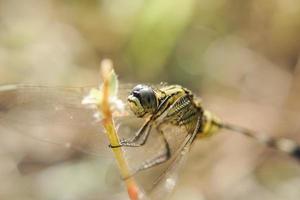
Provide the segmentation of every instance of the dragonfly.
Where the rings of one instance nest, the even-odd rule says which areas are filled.
[[[164,144],[164,149],[163,153],[158,154],[155,158],[145,161],[138,171],[147,169],[167,161],[171,156],[170,148],[167,140],[164,136],[164,132],[160,127],[166,123],[170,123],[176,126],[184,126],[188,134],[188,139],[183,147],[185,148],[193,142],[196,137],[203,138],[212,136],[215,133],[220,129],[226,129],[240,133],[244,135],[255,139],[259,142],[277,150],[285,152],[296,159],[300,160],[300,146],[295,141],[283,138],[277,138],[266,137],[266,135],[257,135],[254,131],[241,127],[235,125],[222,122],[217,116],[206,110],[204,110],[201,104],[201,100],[194,96],[191,91],[179,85],[172,85],[159,88],[154,88],[150,86],[140,84],[133,88],[128,98],[129,107],[136,117],[142,118],[146,118],[146,122],[136,134],[133,138],[126,140],[122,140],[119,146],[111,146],[112,148],[125,147],[138,147],[145,144],[154,123],[157,130],[163,138]]]
[[[177,180],[177,173],[182,167],[188,151],[196,138],[202,139],[212,136],[221,129],[225,129],[240,133],[255,139],[259,142],[288,154],[297,159],[300,159],[299,146],[296,142],[282,138],[277,139],[258,134],[251,130],[234,125],[225,123],[216,116],[203,108],[201,99],[195,96],[190,90],[178,85],[163,85],[157,86],[122,84],[119,95],[128,103],[128,110],[132,111],[128,115],[114,117],[120,125],[119,130],[125,138],[136,134],[133,138],[120,140],[120,146],[111,146],[111,148],[118,148],[123,147],[128,156],[129,163],[132,163],[133,175],[140,179],[141,184],[145,184],[146,190],[153,192],[153,199],[158,199],[173,190]],[[19,163],[18,168],[26,172],[26,161],[35,160],[39,157],[43,164],[51,166],[51,162],[58,163],[70,155],[76,158],[82,156],[73,152],[79,152],[90,155],[94,155],[100,158],[104,155],[109,155],[102,128],[93,116],[94,112],[81,104],[82,99],[89,91],[91,87],[52,87],[29,85],[5,85],[0,87],[0,128],[2,133],[18,134],[39,142],[48,148],[40,155],[31,155],[30,159],[26,155],[19,156]],[[60,147],[59,156],[46,156],[50,147],[44,143]],[[137,122],[138,118],[143,119]]]

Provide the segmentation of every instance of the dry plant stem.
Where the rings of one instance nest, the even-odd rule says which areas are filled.
[[[102,87],[103,97],[102,102],[99,108],[101,111],[103,115],[103,120],[102,122],[107,134],[109,141],[112,146],[118,146],[119,144],[119,140],[114,124],[112,117],[112,113],[110,109],[109,100],[109,95],[110,75],[112,71],[112,70],[111,66],[110,69],[102,69],[101,74],[103,82],[103,89]],[[127,187],[128,193],[131,199],[132,200],[137,200],[138,198],[138,189],[137,184],[136,184],[134,179],[130,176],[130,171],[126,161],[124,157],[123,152],[121,148],[113,148],[112,150],[119,167],[120,172],[123,178],[124,177],[130,177],[126,179],[125,182]]]

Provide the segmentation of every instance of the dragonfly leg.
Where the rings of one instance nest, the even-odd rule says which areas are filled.
[[[164,142],[164,151],[153,158],[145,161],[141,166],[136,172],[136,173],[143,170],[150,168],[165,162],[169,160],[171,156],[171,153],[169,144],[167,140],[164,135],[163,131],[161,129],[159,124],[156,128],[158,131],[159,132],[160,132]]]
[[[180,98],[171,105],[170,106],[165,106],[168,102],[169,97],[165,98],[163,102],[159,105],[157,111],[159,111],[159,113],[155,113],[155,114],[151,116],[151,118],[146,121],[146,122],[140,129],[133,138],[129,139],[124,139],[120,141],[120,145],[112,146],[114,145],[109,145],[110,148],[127,147],[138,147],[143,146],[146,142],[147,140],[152,127],[152,124],[156,121],[158,117],[161,117],[159,124],[161,124],[166,121],[166,117],[169,117],[176,114],[184,108],[190,104],[188,104],[189,102],[188,95],[186,95]],[[185,106],[184,107],[180,109],[176,109],[177,105],[182,103],[185,102]],[[157,131],[162,132],[159,127],[161,125],[157,125]]]
[[[157,117],[158,113],[155,113],[155,114],[151,116],[151,118],[146,121],[146,122],[139,130],[135,135],[133,138],[128,139],[124,139],[120,140],[120,145],[116,145],[114,146],[110,144],[109,146],[110,148],[129,147],[138,147],[143,146],[146,142],[147,140],[153,124]],[[169,97],[165,98],[161,104],[158,107],[157,111],[168,114],[170,112],[170,108],[167,107],[169,106],[165,106],[168,102]],[[177,101],[170,106],[173,108],[173,106],[172,105],[176,105]],[[163,121],[166,116],[163,116],[162,119]]]
[[[120,140],[120,145],[112,146],[114,145],[110,145],[108,146],[112,148],[125,147],[136,147],[143,146],[146,142],[150,133],[152,126],[152,121],[150,120],[148,120],[139,130],[135,135],[133,138],[128,139],[124,139]]]

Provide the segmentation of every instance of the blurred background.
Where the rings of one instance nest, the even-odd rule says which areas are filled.
[[[122,82],[137,83],[156,83],[164,82],[180,84],[191,89],[203,99],[203,105],[221,116],[224,120],[276,136],[284,136],[300,142],[300,104],[299,100],[300,90],[300,62],[299,58],[300,40],[300,2],[296,0],[275,1],[259,0],[154,0],[150,1],[136,0],[125,1],[119,0],[92,0],[88,1],[70,0],[29,0],[25,1],[13,0],[0,0],[0,84],[27,83],[52,86],[77,86],[96,85],[99,80],[98,70],[101,59],[108,58],[113,60],[116,72]],[[219,199],[300,199],[300,165],[287,156],[261,146],[248,138],[227,132],[221,132],[218,136],[204,141],[196,141],[193,147],[171,199]],[[11,187],[5,187],[1,181],[0,196],[12,192]],[[6,173],[6,165],[0,164],[1,173]],[[22,196],[15,195],[5,199],[23,199]],[[19,186],[14,189],[26,191],[26,186]]]

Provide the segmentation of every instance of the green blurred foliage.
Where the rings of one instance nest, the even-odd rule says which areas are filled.
[[[272,62],[279,68],[288,70],[295,69],[299,48],[299,6],[297,1],[290,0],[283,3],[279,1],[268,1],[248,0],[243,2],[234,0],[226,1],[189,0],[185,1],[176,0],[152,1],[133,0],[129,1],[113,0],[73,1],[69,0],[61,1],[50,0],[42,2],[31,0],[26,2],[10,1],[1,1],[1,37],[1,72],[3,82],[41,81],[37,76],[44,71],[49,62],[55,60],[61,63],[65,62],[58,71],[64,71],[66,77],[68,73],[75,73],[73,82],[68,76],[70,84],[79,80],[78,76],[84,72],[88,78],[90,72],[97,71],[99,62],[103,57],[108,57],[114,60],[118,73],[126,80],[130,82],[144,81],[149,82],[157,82],[161,81],[178,82],[195,89],[204,84],[202,80],[215,73],[206,62],[208,57],[207,53],[213,45],[230,37],[234,37],[243,43],[242,46]],[[23,71],[37,75],[29,75],[28,81],[19,75]],[[55,82],[65,82],[54,77],[46,81]],[[50,52],[57,51],[58,56]],[[219,74],[221,79],[225,74]],[[240,74],[241,77],[249,74]],[[43,57],[43,61],[37,59]],[[62,75],[60,79],[66,79]]]

